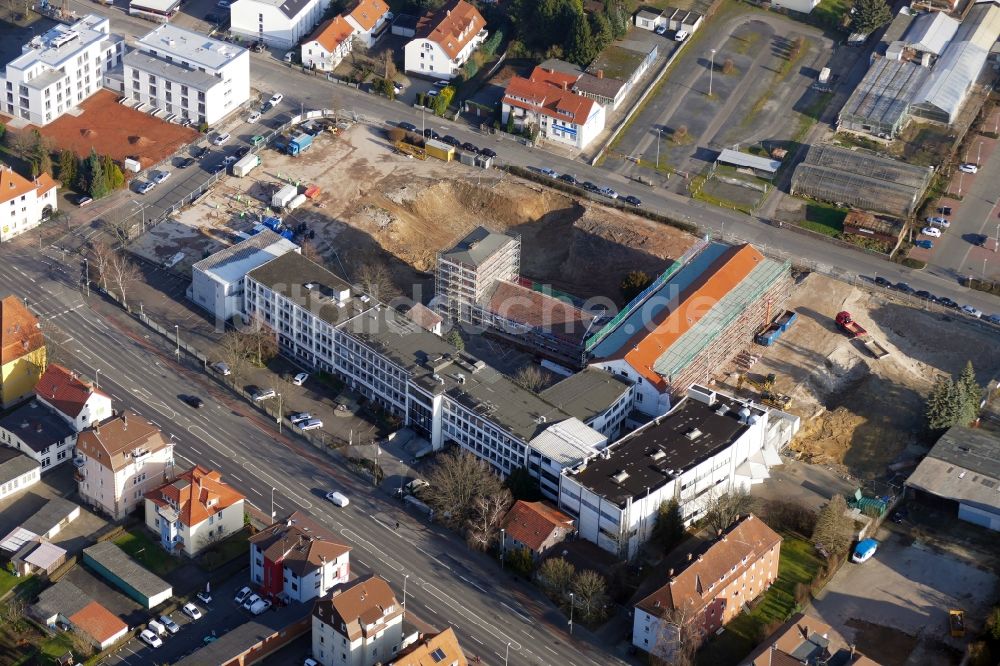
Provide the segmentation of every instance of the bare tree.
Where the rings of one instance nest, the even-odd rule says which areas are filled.
[[[226,364],[229,368],[234,382],[238,382],[245,370],[248,362],[248,356],[245,335],[236,330],[230,330],[225,333],[220,340],[219,349],[222,362]]]
[[[72,650],[73,654],[81,661],[85,660],[94,652],[94,647],[89,638],[83,634],[74,629],[68,632],[71,640]]]
[[[480,495],[474,501],[473,516],[467,521],[467,541],[471,547],[481,551],[485,551],[491,548],[496,541],[503,519],[513,502],[512,496],[509,490],[502,488],[500,492],[487,495]]]
[[[668,609],[661,615],[653,645],[650,651],[651,663],[656,666],[696,666],[696,652],[700,648],[702,640],[695,626],[695,614],[685,607]]]
[[[563,558],[559,557],[551,557],[542,563],[536,575],[547,595],[554,600],[561,601],[566,597],[570,589],[575,573],[575,567]]]
[[[122,247],[126,246],[131,240],[133,236],[133,231],[136,225],[134,218],[135,213],[127,214],[119,208],[108,212],[102,220],[103,225],[108,232],[114,239],[117,246]]]
[[[27,606],[25,599],[19,594],[15,594],[6,602],[0,608],[0,619],[2,619],[4,625],[16,625],[24,618]]]
[[[112,257],[107,268],[109,276],[109,281],[114,289],[120,294],[122,306],[128,311],[127,294],[131,287],[132,283],[141,278],[141,274],[137,266],[126,256],[124,252],[120,252],[112,255]]]
[[[323,265],[326,263],[324,258],[317,248],[315,244],[309,241],[303,241],[300,245],[301,251],[301,255],[305,258],[318,264]]]
[[[853,540],[854,534],[854,522],[847,513],[848,507],[842,495],[834,495],[819,513],[812,535],[812,541],[818,547],[822,548],[829,554],[838,556],[847,552]]]
[[[109,267],[116,253],[106,242],[99,240],[91,245],[87,265],[90,274],[85,277],[91,281],[100,281],[103,290],[107,292],[108,286],[108,281]]]
[[[707,502],[705,516],[705,520],[708,527],[716,532],[725,530],[735,522],[741,516],[751,513],[755,506],[755,499],[744,488],[733,491],[719,494],[712,494]]]
[[[362,265],[357,274],[357,278],[360,290],[379,302],[386,302],[390,300],[398,293],[388,269],[382,262],[368,261]]]
[[[572,602],[582,618],[586,621],[593,621],[602,619],[606,614],[609,598],[607,592],[607,583],[603,576],[592,570],[584,570],[574,577],[571,588],[573,594]]]
[[[394,50],[391,48],[387,48],[383,53],[384,80],[392,82],[397,74],[397,70],[394,59]]]
[[[8,128],[5,134],[5,139],[6,143],[16,155],[22,159],[27,159],[34,149],[36,142],[35,138],[29,130],[12,130]]]
[[[488,464],[467,451],[456,449],[439,455],[427,478],[429,485],[425,490],[429,504],[445,524],[453,528],[463,528],[474,514],[477,498],[483,496],[488,497],[500,494],[503,489],[501,480]]]
[[[548,380],[548,376],[537,365],[530,364],[519,368],[512,378],[516,384],[530,391],[535,392],[539,391],[545,384]]]
[[[258,312],[251,317],[249,324],[242,329],[245,351],[257,366],[262,366],[276,356],[278,352],[277,340],[274,331],[264,323]]]

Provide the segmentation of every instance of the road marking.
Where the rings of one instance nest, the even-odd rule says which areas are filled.
[[[548,646],[547,645],[543,645],[544,648],[548,650],[554,654],[557,654],[557,652]]]
[[[261,492],[260,492],[256,489],[251,487],[251,491],[261,496],[263,496]]]
[[[347,529],[342,529],[340,533],[347,538],[365,544],[367,550],[380,556],[381,560],[397,571],[401,571],[404,567],[390,558],[386,557],[384,552],[369,541],[360,536],[351,530]]]
[[[504,656],[494,650],[494,654],[497,655],[498,658],[502,659],[503,657]]]
[[[209,459],[209,461],[216,469],[220,469],[222,466],[218,463],[212,459]]]
[[[234,479],[238,482],[242,482],[242,479],[234,474],[229,474],[230,478]]]
[[[471,585],[475,587],[484,593],[489,594],[487,590],[473,581],[469,579],[464,576],[460,575],[460,579]]]
[[[188,447],[196,454],[198,455],[202,455],[202,453],[194,447],[192,446]]]
[[[471,637],[471,638],[481,645],[484,645],[484,643],[473,634],[469,636]]]
[[[285,508],[281,505],[275,502],[274,505],[275,508],[279,509],[283,509]]]
[[[371,567],[366,563],[358,558],[356,558],[357,562],[370,571],[371,571]]]
[[[116,401],[121,402],[122,400],[121,398],[114,394],[112,394],[112,396]]]
[[[438,614],[436,610],[429,606],[425,605],[424,604],[425,609],[430,612],[434,614]]]
[[[531,623],[531,618],[510,606],[504,602],[501,602],[501,606],[502,605],[515,614],[520,617],[523,621]]]

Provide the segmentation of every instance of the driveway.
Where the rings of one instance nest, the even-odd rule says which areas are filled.
[[[875,557],[863,564],[846,563],[814,601],[812,612],[848,639],[854,642],[862,653],[883,664],[911,664],[928,663],[927,646],[943,643],[959,650],[966,639],[953,639],[948,636],[948,609],[965,610],[969,637],[978,631],[995,592],[997,580],[995,575],[900,535],[890,535],[883,529],[879,534],[880,545]]]

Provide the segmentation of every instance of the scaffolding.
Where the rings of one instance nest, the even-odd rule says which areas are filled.
[[[868,133],[885,139],[894,138],[906,124],[910,107],[917,91],[928,76],[928,70],[913,62],[879,58],[874,62],[841,111],[838,121],[838,129]]]
[[[795,170],[791,185],[791,193],[870,211],[881,212],[901,218],[908,218],[913,214],[932,177],[932,168],[915,166],[860,150],[851,150],[825,145],[814,145],[809,150],[804,161]]]

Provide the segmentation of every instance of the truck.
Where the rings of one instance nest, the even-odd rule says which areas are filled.
[[[852,338],[858,338],[867,335],[867,331],[861,325],[854,321],[851,314],[847,311],[842,311],[837,314],[835,319],[837,326]]]
[[[287,145],[287,153],[292,156],[298,156],[310,147],[313,142],[313,135],[303,132],[294,137]]]
[[[261,160],[259,156],[253,153],[249,153],[233,164],[232,169],[233,176],[238,177],[242,177],[247,175],[255,168],[261,164]]]

